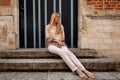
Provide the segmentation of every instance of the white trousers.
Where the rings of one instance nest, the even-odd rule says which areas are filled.
[[[60,48],[56,46],[52,45],[50,45],[49,44],[48,49],[50,52],[60,56],[63,60],[73,72],[77,70],[75,69],[79,69],[83,71],[85,70],[85,68],[77,58],[66,46]]]

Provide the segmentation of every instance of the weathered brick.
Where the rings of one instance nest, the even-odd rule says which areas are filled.
[[[110,38],[110,37],[109,33],[105,32],[107,33],[103,32],[105,33],[96,33],[94,37],[99,38],[104,38],[102,39],[106,38]]]
[[[110,34],[110,38],[116,39],[120,39],[120,32],[111,32]]]
[[[103,10],[105,9],[101,7],[97,7],[95,9],[99,10]]]
[[[113,39],[105,39],[103,40],[104,44],[112,44],[114,42]]]
[[[117,45],[120,44],[120,39],[113,39],[115,45],[116,43]]]
[[[117,1],[113,1],[108,3],[112,5],[113,4],[118,4],[118,2]]]
[[[120,31],[120,26],[114,26],[114,27],[113,31],[119,33]]]
[[[0,6],[9,5],[11,4],[11,0],[0,0]]]
[[[99,49],[104,50],[110,50],[110,45],[106,44],[107,45],[101,45]]]
[[[99,44],[95,44],[89,43],[88,46],[89,49],[100,49],[100,45]]]
[[[100,26],[100,25],[103,26],[111,26],[111,20],[101,19],[94,19],[94,25],[97,26],[97,25]]]
[[[114,10],[119,10],[118,4],[119,6],[120,2],[115,0],[104,0],[106,1],[102,0],[86,0],[86,4],[87,4],[89,8],[89,5],[94,5],[95,8],[93,9],[100,10],[111,10],[116,9]]]
[[[93,44],[100,44],[104,42],[104,39],[88,39],[88,43]]]
[[[12,8],[10,7],[0,7],[0,16],[6,16],[14,14],[12,12]]]
[[[113,50],[119,50],[120,48],[120,44],[116,43],[118,44],[115,43],[113,44],[111,44],[110,49]]]
[[[99,33],[104,32],[113,32],[113,27],[111,26],[96,26],[91,30],[95,32],[101,32]]]
[[[115,10],[120,10],[120,8],[115,8]]]
[[[103,31],[104,32],[113,32],[113,27],[111,26],[104,26]]]
[[[112,20],[111,23],[112,26],[120,26],[120,20]]]

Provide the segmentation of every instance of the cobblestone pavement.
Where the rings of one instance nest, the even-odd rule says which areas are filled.
[[[0,80],[83,80],[79,78],[75,73],[69,72],[0,72]],[[120,80],[120,72],[94,72],[95,76],[96,76],[95,80]]]

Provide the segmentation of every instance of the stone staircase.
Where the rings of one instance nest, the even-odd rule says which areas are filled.
[[[54,72],[57,76],[57,72],[59,74],[65,74],[66,72],[66,75],[70,73],[71,74],[70,70],[67,66],[62,60],[59,56],[49,53],[47,49],[46,48],[42,48],[40,49],[27,49],[9,50],[4,50],[0,51],[0,71],[3,72],[10,71],[24,72],[28,71],[26,72],[51,72],[53,74]],[[98,55],[98,53],[94,50],[81,50],[77,48],[70,48],[71,51],[78,57],[81,62],[87,69],[92,71],[96,73],[96,74],[99,78],[99,79],[97,78],[96,80],[111,80],[109,79],[104,79],[102,78],[100,79],[100,73],[102,76],[104,72],[115,73],[113,74],[119,73],[120,67],[120,62],[118,62],[114,60],[113,59]],[[63,79],[54,79],[57,80],[70,80],[65,78]],[[113,80],[120,80],[120,79],[116,78]],[[74,79],[77,80],[79,79]],[[73,79],[69,79],[71,80]]]

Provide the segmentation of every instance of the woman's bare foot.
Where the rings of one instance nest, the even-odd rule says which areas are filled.
[[[94,79],[95,78],[94,74],[88,71],[89,70],[84,70],[84,72],[89,78]]]
[[[87,80],[88,79],[87,75],[84,74],[81,70],[77,69],[76,71],[80,77],[84,80]]]

